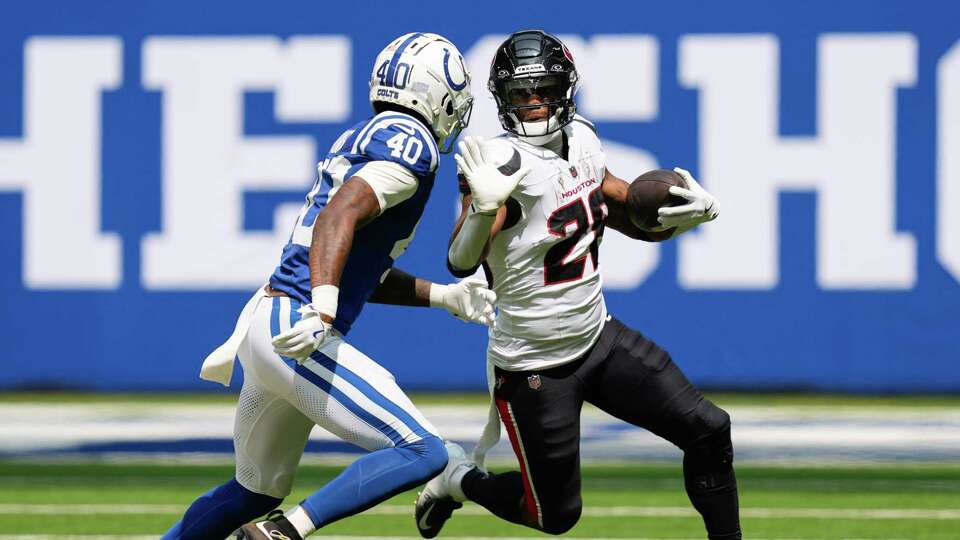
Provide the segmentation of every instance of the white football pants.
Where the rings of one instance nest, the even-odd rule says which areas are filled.
[[[396,383],[392,374],[337,335],[329,337],[304,364],[276,354],[271,343],[273,336],[289,329],[299,318],[300,301],[286,297],[268,297],[259,303],[238,354],[244,371],[244,381],[236,411],[234,436],[237,481],[251,491],[282,499],[290,493],[296,469],[313,425],[317,425],[347,441],[370,451],[416,441],[427,435],[439,436],[435,427],[424,418]]]

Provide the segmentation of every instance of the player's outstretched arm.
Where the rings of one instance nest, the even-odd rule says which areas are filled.
[[[667,229],[660,231],[651,231],[643,229],[635,225],[628,215],[627,197],[629,183],[613,174],[606,168],[602,184],[602,191],[608,210],[606,225],[631,238],[651,242],[659,242],[669,239],[674,235],[675,229]]]
[[[414,276],[396,268],[392,268],[368,301],[375,303],[421,307],[431,307],[444,308],[452,315],[462,320],[490,326],[494,323],[494,303],[497,297],[482,280],[471,278],[447,285],[437,284]]]
[[[632,238],[648,241],[663,241],[677,236],[701,224],[715,219],[719,214],[719,206],[715,198],[698,184],[688,171],[676,167],[674,171],[682,177],[687,187],[672,186],[668,189],[670,194],[686,200],[685,204],[659,207],[658,220],[661,226],[654,229],[641,228],[629,217],[630,207],[628,200],[629,183],[613,175],[610,171],[606,169],[602,189],[609,213],[606,224]]]
[[[473,274],[486,257],[491,241],[503,227],[507,213],[506,206],[501,206],[495,214],[485,214],[476,212],[472,205],[472,195],[466,193],[461,200],[462,207],[448,246],[448,267],[456,277],[465,277]]]
[[[469,188],[470,196],[464,198],[464,209],[453,234],[448,251],[448,262],[456,275],[470,275],[483,260],[491,238],[502,225],[506,215],[505,204],[516,187],[531,170],[521,165],[520,157],[516,150],[504,144],[473,137],[467,137],[458,144],[458,152],[455,156],[459,171]]]
[[[430,289],[433,283],[424,279],[416,277],[397,268],[391,268],[386,275],[379,286],[367,301],[373,303],[417,307],[430,307]]]

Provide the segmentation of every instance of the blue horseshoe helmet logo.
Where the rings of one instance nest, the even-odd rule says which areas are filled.
[[[449,59],[451,54],[449,49],[444,49],[444,61],[443,59],[444,74],[447,82],[453,90],[458,91],[463,90],[466,86],[467,80],[465,75],[464,81],[459,84],[455,83],[452,78],[449,69]],[[466,73],[465,69],[462,70]],[[461,68],[462,67],[462,60],[461,63]]]

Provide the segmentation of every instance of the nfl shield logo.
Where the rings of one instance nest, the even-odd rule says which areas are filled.
[[[538,390],[541,386],[541,380],[539,375],[530,375],[527,379],[529,387],[534,390]]]
[[[570,170],[570,174],[571,174],[573,178],[577,178],[578,174],[578,173],[575,167],[571,165]]]

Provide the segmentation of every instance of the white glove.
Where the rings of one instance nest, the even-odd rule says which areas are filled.
[[[478,279],[472,279],[468,278],[456,283],[445,285],[432,284],[430,291],[430,307],[442,307],[455,317],[464,321],[493,326],[495,317],[493,304],[496,300],[496,294],[486,287],[486,283]]]
[[[523,167],[510,176],[506,175],[500,172],[489,147],[485,147],[481,138],[477,137],[466,137],[458,143],[459,152],[454,156],[460,171],[465,177],[470,187],[473,199],[473,206],[478,213],[487,214],[495,213],[504,203],[519,183],[530,171],[530,167]]]
[[[321,314],[311,303],[298,308],[301,317],[290,329],[274,337],[272,341],[274,352],[282,356],[293,358],[302,364],[324,341],[331,332],[332,325],[321,319]]]
[[[666,228],[680,227],[689,228],[705,222],[711,221],[719,215],[719,206],[717,200],[699,185],[689,172],[681,168],[674,168],[674,171],[684,178],[688,187],[670,186],[669,193],[683,198],[690,202],[679,206],[663,206],[658,211],[658,221]]]

